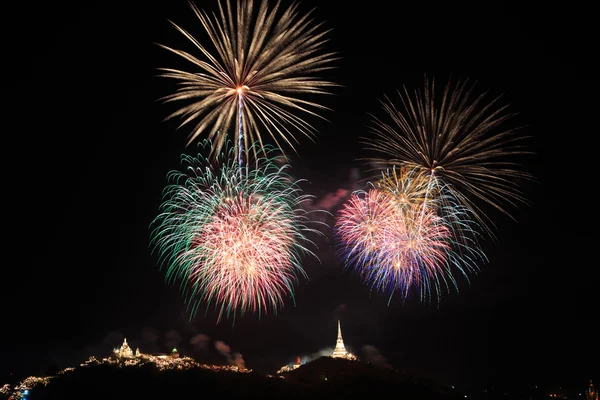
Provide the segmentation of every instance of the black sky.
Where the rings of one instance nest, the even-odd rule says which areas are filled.
[[[306,265],[311,280],[298,286],[296,308],[290,302],[278,316],[248,317],[216,325],[213,314],[189,322],[177,288],[167,285],[149,249],[149,225],[158,210],[168,171],[179,168],[179,155],[184,151],[188,131],[162,119],[173,109],[156,101],[173,90],[173,83],[154,77],[157,67],[186,66],[154,43],[180,47],[188,45],[166,20],[170,19],[198,35],[203,34],[186,1],[124,5],[112,1],[88,2],[77,9],[51,3],[11,12],[19,26],[5,34],[13,72],[4,77],[8,87],[18,90],[9,100],[7,137],[4,200],[9,222],[2,274],[2,339],[0,346],[0,377],[37,373],[50,362],[67,363],[93,349],[111,349],[124,336],[144,349],[142,330],[154,329],[159,335],[157,350],[166,351],[166,332],[176,329],[181,349],[193,353],[188,339],[201,332],[243,354],[247,367],[270,372],[299,355],[310,356],[335,345],[336,318],[342,318],[346,345],[361,356],[365,345],[373,346],[396,368],[464,388],[504,379],[581,384],[598,377],[597,354],[598,277],[596,253],[595,154],[599,84],[593,49],[599,37],[591,22],[591,10],[569,3],[551,8],[546,3],[524,8],[516,3],[406,4],[374,0],[357,6],[349,2],[304,0],[302,10],[318,6],[315,16],[333,30],[331,48],[344,56],[332,77],[345,86],[323,102],[334,110],[326,115],[331,123],[316,122],[320,132],[317,144],[304,139],[292,163],[292,174],[310,180],[305,189],[319,199],[340,189],[352,189],[362,153],[358,138],[366,133],[367,114],[379,111],[378,100],[402,86],[417,87],[425,74],[441,80],[468,76],[493,94],[504,94],[533,138],[530,145],[537,155],[530,158],[527,169],[538,177],[538,184],[523,187],[532,205],[515,211],[516,222],[498,214],[498,241],[483,243],[490,262],[457,294],[446,295],[439,305],[402,304],[372,295],[337,264],[325,240],[319,253],[324,265]],[[214,8],[216,0],[197,2],[201,8]]]

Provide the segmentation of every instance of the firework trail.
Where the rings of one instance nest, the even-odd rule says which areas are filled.
[[[308,228],[309,216],[300,204],[310,196],[302,194],[298,184],[286,172],[287,164],[279,168],[273,159],[264,157],[255,161],[258,167],[241,175],[234,148],[227,146],[227,153],[223,152],[212,162],[207,158],[182,155],[182,162],[188,166],[186,172],[173,171],[169,175],[171,184],[166,187],[161,212],[153,223],[152,244],[159,255],[160,264],[167,266],[166,277],[168,281],[180,281],[184,296],[193,316],[201,303],[214,304],[219,319],[249,312],[261,314],[272,310],[275,314],[282,307],[286,298],[294,296],[294,286],[300,277],[306,277],[300,261],[303,255],[315,255],[304,246],[310,243],[305,234],[320,231]],[[270,156],[276,151],[268,146],[260,149]],[[202,142],[203,150],[212,154],[209,142]]]
[[[453,85],[449,82],[439,94],[433,81],[426,80],[423,89],[410,92],[405,88],[399,93],[398,106],[387,95],[382,104],[387,121],[373,116],[373,124],[370,128],[374,136],[364,141],[367,149],[377,151],[382,157],[367,159],[388,169],[394,166],[402,166],[420,171],[427,175],[433,190],[444,188],[451,193],[450,198],[457,201],[468,210],[483,228],[493,236],[491,226],[493,222],[475,202],[481,201],[510,216],[506,203],[515,206],[526,202],[519,186],[523,179],[532,180],[532,176],[521,169],[519,164],[515,161],[516,157],[529,153],[523,144],[526,137],[520,135],[520,129],[506,127],[507,121],[515,115],[507,112],[508,105],[498,105],[500,97],[487,101],[487,93],[475,94],[474,86],[464,79]]]
[[[306,98],[329,93],[330,88],[339,86],[316,75],[333,68],[331,63],[337,59],[334,53],[323,51],[328,31],[321,30],[323,24],[315,24],[310,13],[299,12],[296,2],[284,10],[278,1],[271,7],[263,0],[257,8],[252,0],[219,2],[218,13],[210,14],[189,3],[192,9],[210,39],[212,47],[207,47],[178,25],[172,24],[200,51],[198,56],[163,45],[159,45],[190,62],[196,68],[190,72],[162,67],[161,76],[177,80],[179,87],[176,92],[163,98],[166,102],[179,101],[187,103],[167,118],[179,117],[183,119],[182,126],[195,120],[195,126],[189,138],[188,144],[204,133],[214,144],[214,152],[218,155],[227,139],[231,127],[237,128],[235,136],[239,163],[243,165],[243,154],[250,143],[260,143],[252,149],[259,152],[263,144],[263,138],[258,132],[266,132],[281,150],[280,139],[293,149],[294,134],[299,133],[314,138],[315,128],[297,114],[305,114],[320,117],[319,112],[328,109]]]

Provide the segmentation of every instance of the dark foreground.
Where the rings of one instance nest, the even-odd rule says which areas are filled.
[[[284,378],[277,376],[268,376],[252,372],[246,373],[223,371],[218,372],[200,369],[159,371],[151,364],[135,367],[122,367],[101,365],[85,368],[77,368],[51,380],[47,386],[37,386],[27,395],[27,400],[72,399],[173,399],[208,398],[231,399],[235,398],[288,399],[386,399],[391,397],[399,399],[445,400],[465,398],[431,381],[418,380],[401,374],[395,370],[377,367],[366,363],[323,357],[285,374]]]

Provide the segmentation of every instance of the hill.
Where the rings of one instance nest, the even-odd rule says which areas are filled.
[[[96,364],[70,369],[48,380],[46,384],[38,384],[24,395],[14,397],[28,400],[111,399],[163,399],[213,397],[221,399],[237,398],[286,399],[306,399],[308,395],[326,399],[388,398],[391,394],[394,398],[428,400],[456,400],[460,397],[434,382],[415,379],[404,375],[392,369],[379,367],[364,362],[322,357],[294,370],[277,376],[223,369],[196,368],[178,369],[162,369],[152,362],[141,365]]]
[[[457,399],[462,397],[454,391],[431,380],[417,378],[403,374],[392,368],[387,368],[360,361],[352,361],[340,358],[321,357],[318,359],[303,365],[296,369],[282,374],[287,382],[293,386],[307,388],[310,394],[325,395],[329,398],[388,398],[392,392],[394,398],[409,399]]]

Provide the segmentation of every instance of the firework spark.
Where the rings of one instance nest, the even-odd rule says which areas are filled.
[[[177,25],[172,23],[200,52],[199,57],[182,50],[160,45],[193,64],[197,70],[190,72],[162,67],[161,76],[176,79],[179,83],[179,89],[174,93],[165,97],[165,101],[183,101],[188,103],[167,118],[179,117],[183,118],[182,126],[194,120],[196,124],[189,138],[188,144],[204,133],[213,141],[215,154],[219,153],[227,139],[227,134],[233,125],[236,129],[236,143],[241,164],[243,149],[248,149],[249,143],[261,143],[254,150],[260,150],[263,144],[263,137],[257,132],[267,132],[278,148],[282,149],[278,139],[282,140],[294,150],[295,132],[314,138],[316,131],[310,123],[299,117],[298,113],[321,117],[319,112],[328,109],[310,100],[307,96],[329,94],[331,88],[338,85],[316,76],[324,71],[333,68],[331,64],[337,58],[334,53],[323,51],[328,31],[321,30],[323,24],[315,24],[310,13],[301,12],[296,2],[281,12],[280,1],[271,7],[263,0],[256,9],[253,0],[220,3],[216,14],[209,14],[191,3],[191,7],[210,39],[213,49],[206,47],[185,30]]]
[[[438,299],[443,289],[458,288],[453,274],[457,270],[468,279],[468,273],[477,269],[477,262],[486,258],[476,245],[476,232],[472,230],[473,223],[460,213],[461,209],[458,205],[450,209],[445,209],[450,201],[438,202],[439,197],[427,196],[427,183],[422,174],[404,170],[398,173],[394,170],[384,175],[371,190],[355,192],[339,212],[335,228],[344,256],[345,266],[359,273],[362,280],[376,291],[389,294],[389,301],[397,291],[404,301],[415,290],[419,292],[422,301],[428,301],[436,294]],[[456,220],[462,225],[457,226]]]
[[[364,141],[367,149],[379,152],[383,157],[368,159],[388,169],[393,166],[400,166],[429,175],[430,188],[442,187],[451,192],[451,198],[456,200],[470,211],[478,222],[493,236],[490,226],[494,224],[475,203],[480,200],[510,216],[506,204],[515,205],[527,203],[519,187],[523,179],[532,179],[531,175],[521,170],[520,165],[515,162],[515,157],[529,153],[523,144],[525,137],[519,135],[520,130],[505,127],[505,122],[515,115],[507,113],[508,105],[498,106],[499,97],[486,102],[487,93],[475,95],[474,86],[467,80],[460,81],[455,85],[448,83],[441,93],[436,92],[435,81],[426,80],[423,90],[416,90],[412,94],[405,88],[399,94],[399,107],[387,95],[382,103],[387,121],[374,116],[371,130],[375,137]]]
[[[161,207],[162,211],[153,223],[152,243],[159,254],[161,264],[168,266],[166,276],[169,281],[180,280],[186,300],[194,315],[201,303],[214,304],[219,314],[218,319],[250,311],[261,314],[271,310],[276,313],[283,305],[285,298],[294,294],[294,286],[300,277],[306,277],[300,261],[303,255],[315,255],[304,246],[310,242],[305,235],[309,232],[320,232],[306,227],[310,217],[300,204],[310,197],[302,193],[298,185],[286,172],[287,164],[279,168],[272,158],[257,159],[258,168],[241,173],[239,164],[235,162],[234,149],[228,146],[229,150],[211,163],[207,158],[182,155],[182,162],[188,165],[185,173],[175,171],[170,174],[171,183],[164,191],[165,200]],[[204,150],[210,152],[209,141],[204,141]],[[261,148],[268,154],[274,153],[274,148]]]

